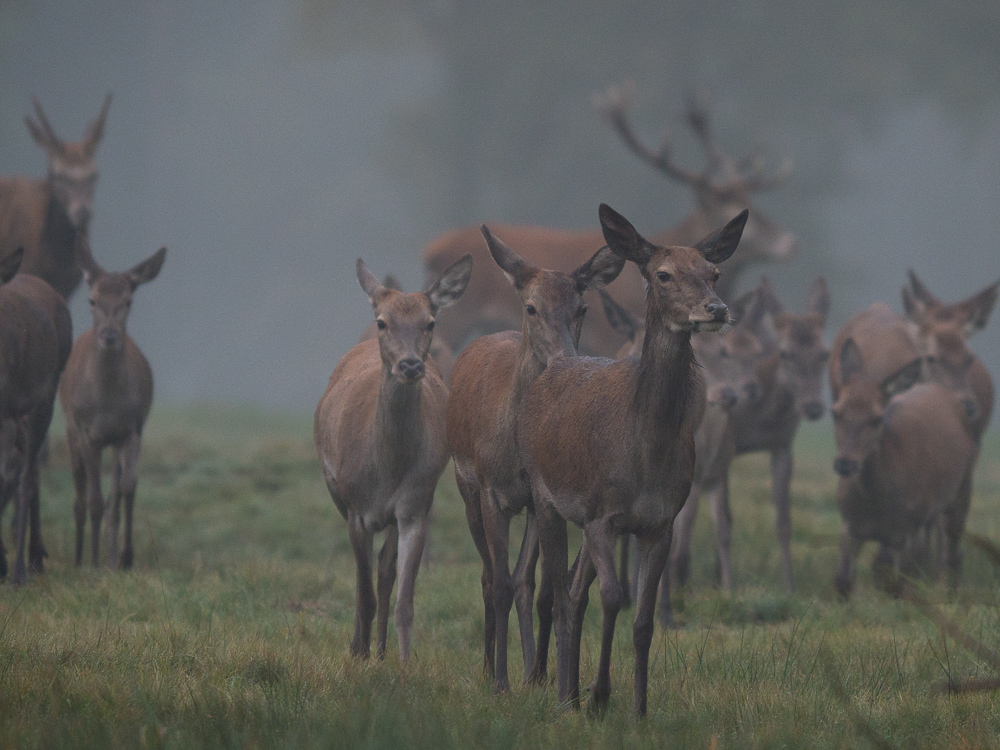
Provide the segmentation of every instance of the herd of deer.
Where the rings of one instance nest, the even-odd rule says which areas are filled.
[[[971,501],[973,469],[994,402],[991,378],[966,341],[989,321],[1000,281],[959,304],[943,304],[911,270],[903,295],[905,318],[879,303],[848,321],[828,351],[822,340],[831,297],[822,277],[811,286],[803,314],[786,311],[766,277],[741,298],[732,300],[740,273],[750,262],[793,258],[797,241],[750,205],[751,194],[781,183],[789,166],[767,177],[757,156],[738,163],[716,147],[704,106],[689,100],[687,121],[709,159],[703,172],[688,171],[639,140],[626,117],[631,89],[622,86],[596,101],[627,146],[649,164],[694,190],[697,208],[678,225],[646,240],[625,217],[602,203],[599,233],[500,225],[455,230],[430,243],[423,258],[430,283],[424,292],[404,293],[388,278],[382,283],[359,258],[355,273],[374,311],[374,323],[337,365],[315,412],[314,438],[329,493],[347,523],[358,575],[353,655],[370,655],[372,622],[378,615],[376,655],[385,655],[391,591],[400,579],[394,615],[401,660],[410,654],[415,581],[426,541],[434,489],[450,458],[483,569],[484,667],[498,692],[508,690],[508,628],[511,606],[516,606],[526,682],[546,682],[550,635],[555,629],[558,699],[577,704],[582,626],[592,581],[599,579],[603,624],[598,672],[588,695],[591,708],[602,709],[609,700],[612,642],[618,610],[634,601],[635,712],[645,714],[648,659],[655,618],[671,626],[670,587],[688,584],[693,526],[701,494],[707,495],[715,527],[717,584],[733,588],[729,472],[736,455],[768,451],[784,586],[793,589],[790,502],[793,442],[800,420],[823,417],[823,374],[829,371],[836,439],[837,502],[844,522],[836,589],[849,596],[856,553],[865,540],[877,541],[876,570],[897,594],[910,576],[945,565],[950,585],[958,585],[961,541]],[[124,328],[134,289],[157,275],[166,249],[124,273],[103,272],[91,255],[86,232],[97,174],[93,161],[111,98],[79,144],[58,140],[38,104],[28,130],[50,157],[47,179],[0,178],[0,509],[16,497],[14,584],[25,581],[24,542],[30,520],[29,565],[40,572],[45,552],[39,531],[38,463],[58,389],[66,420],[75,490],[76,562],[81,563],[88,508],[95,566],[105,505],[100,486],[100,451],[109,445],[115,453],[108,531],[111,565],[128,568],[133,560],[131,532],[140,436],[152,399],[151,368]],[[89,286],[95,325],[73,343],[65,301],[83,277]],[[509,560],[511,519],[524,511],[527,521],[513,573]],[[576,560],[569,566],[567,527],[571,521],[584,532]],[[583,324],[590,292],[601,295],[605,314]],[[125,509],[124,548],[117,548],[121,504]],[[385,530],[387,535],[376,559],[373,535]],[[9,571],[0,545],[0,576]]]

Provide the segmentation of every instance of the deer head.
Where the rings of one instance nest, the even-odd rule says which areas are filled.
[[[359,257],[357,261],[357,277],[360,285],[368,296],[374,312],[380,352],[384,370],[389,376],[402,383],[417,383],[426,373],[425,363],[431,346],[436,313],[459,299],[467,286],[472,270],[472,256],[467,254],[451,266],[424,292],[404,293],[383,285]]]
[[[125,345],[127,319],[131,309],[133,295],[138,286],[155,279],[165,260],[166,248],[162,247],[148,259],[123,272],[107,272],[100,267],[92,256],[88,241],[81,234],[77,244],[77,254],[89,291],[89,300],[93,318],[93,323],[98,349],[109,352],[121,352]]]
[[[54,196],[61,206],[73,227],[79,231],[85,231],[92,214],[93,197],[98,179],[98,171],[94,162],[94,157],[103,135],[104,124],[112,96],[108,94],[97,118],[89,124],[81,141],[66,142],[59,139],[48,120],[37,98],[32,99],[38,121],[28,116],[24,120],[32,137],[45,151],[48,158],[48,179]]]
[[[522,333],[538,360],[547,364],[559,356],[575,356],[587,307],[582,295],[588,291],[601,289],[616,278],[624,266],[625,260],[606,247],[599,250],[586,262],[569,274],[539,269],[526,261],[496,237],[484,224],[481,229],[491,255],[520,296],[523,306]]]
[[[729,220],[745,207],[752,205],[751,198],[753,194],[769,190],[781,184],[792,171],[791,160],[786,158],[776,172],[770,175],[765,172],[760,148],[743,160],[734,160],[720,149],[711,131],[708,107],[702,98],[689,93],[686,103],[686,121],[707,156],[706,168],[700,173],[680,166],[671,159],[671,145],[667,136],[658,150],[650,148],[640,140],[629,121],[627,110],[634,94],[634,85],[627,81],[620,86],[609,88],[604,95],[595,95],[594,102],[628,148],[640,158],[672,180],[688,186],[693,190],[703,227],[716,227]],[[790,260],[797,252],[797,241],[794,235],[784,230],[755,208],[751,219],[746,224],[742,237],[740,262],[759,260]]]
[[[656,247],[640,235],[629,221],[605,204],[600,204],[599,215],[605,239],[610,249],[620,256],[637,264],[648,285],[647,300],[647,329],[659,323],[672,332],[718,331],[729,321],[728,308],[715,292],[714,287],[719,275],[717,264],[727,260],[736,249],[748,217],[746,209],[720,229],[708,235],[693,247]]]
[[[838,400],[831,409],[834,418],[837,456],[834,462],[834,471],[845,479],[858,473],[866,460],[878,447],[886,421],[890,417],[889,401],[893,396],[910,388],[920,379],[922,370],[922,358],[916,358],[880,382],[866,376],[860,348],[853,338],[848,338],[839,351],[841,375],[843,383]]]

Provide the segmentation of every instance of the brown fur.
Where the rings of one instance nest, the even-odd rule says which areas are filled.
[[[507,624],[512,603],[516,600],[526,680],[544,682],[551,620],[551,594],[544,582],[539,610],[540,631],[537,660],[533,631],[534,568],[538,553],[536,528],[529,488],[517,448],[515,417],[531,384],[554,358],[575,355],[586,308],[582,296],[585,291],[602,287],[619,275],[625,262],[605,247],[570,275],[532,267],[483,227],[491,256],[515,288],[523,310],[522,332],[503,332],[481,337],[468,346],[456,361],[447,414],[448,438],[455,464],[456,481],[465,502],[468,524],[483,561],[483,596],[486,613],[484,669],[493,676],[497,692],[509,689],[507,669]],[[513,579],[508,564],[510,518],[528,508],[528,520]]]
[[[23,253],[19,251],[0,262],[0,299],[0,451],[3,485],[0,489],[0,514],[11,498],[17,497],[15,523],[16,547],[12,583],[19,586],[26,578],[24,547],[29,519],[31,526],[28,559],[32,571],[42,572],[45,549],[41,539],[39,489],[39,453],[51,421],[59,379],[72,345],[72,327],[69,313],[61,296],[43,280],[27,274],[19,274],[11,279]],[[8,573],[5,549],[0,541],[0,579]]]
[[[38,121],[25,118],[31,135],[47,153],[49,170],[46,179],[32,179],[20,176],[0,178],[0,257],[6,257],[21,246],[25,252],[20,272],[42,277],[67,300],[82,280],[82,272],[76,257],[75,249],[79,236],[86,233],[92,213],[92,203],[98,175],[93,159],[102,136],[104,123],[110,103],[109,94],[98,118],[89,125],[83,139],[77,142],[64,142],[56,136],[45,116],[38,101],[34,101]]]
[[[150,411],[153,395],[153,375],[148,361],[125,328],[136,287],[157,277],[165,258],[166,248],[125,272],[106,272],[95,262],[86,241],[77,249],[87,281],[94,325],[76,339],[60,384],[60,400],[65,417],[70,458],[75,490],[74,514],[76,529],[75,565],[82,564],[86,520],[89,508],[91,524],[91,564],[99,564],[100,530],[105,511],[105,501],[101,487],[101,456],[105,447],[112,449],[112,476],[107,533],[109,545],[109,563],[113,569],[130,569],[134,563],[133,516],[142,429]],[[122,510],[125,519],[121,550],[119,546],[119,527]]]
[[[728,310],[715,293],[716,265],[731,256],[746,220],[745,212],[695,247],[655,247],[642,238],[625,218],[603,204],[600,211],[605,237],[611,250],[637,263],[648,284],[645,339],[641,356],[615,361],[582,357],[564,358],[551,363],[533,385],[519,415],[518,440],[536,508],[543,559],[543,577],[552,580],[557,638],[559,699],[577,701],[579,693],[579,643],[590,583],[599,576],[604,622],[599,670],[591,691],[591,706],[602,710],[610,696],[610,663],[614,625],[624,595],[614,565],[614,538],[626,532],[639,537],[639,585],[633,636],[636,654],[634,710],[639,715],[645,715],[648,660],[658,582],[667,558],[673,520],[688,495],[694,471],[694,398],[697,387],[691,333],[700,329],[716,330],[728,321]],[[567,520],[583,527],[584,537],[570,592],[566,583],[567,553]]]
[[[398,570],[399,586],[395,614],[401,660],[409,657],[415,581],[423,548],[434,490],[449,457],[445,426],[447,389],[435,364],[428,358],[436,312],[462,295],[471,271],[472,258],[462,258],[425,292],[407,294],[384,287],[358,259],[357,276],[371,303],[378,326],[378,338],[357,343],[338,363],[314,414],[314,440],[330,495],[348,525],[357,568],[357,589],[355,631],[350,650],[354,655],[366,658],[370,655],[371,625],[376,612],[371,565],[374,533],[389,528],[378,562],[378,656],[385,656],[389,600]]]

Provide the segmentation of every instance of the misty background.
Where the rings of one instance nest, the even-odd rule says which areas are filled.
[[[106,269],[125,269],[167,245],[167,261],[158,279],[138,291],[128,329],[152,362],[159,402],[247,402],[304,412],[313,409],[337,360],[355,343],[371,312],[354,276],[354,259],[361,255],[376,274],[395,273],[410,291],[422,285],[421,249],[438,234],[456,226],[496,221],[596,229],[598,203],[607,201],[648,234],[672,225],[693,208],[692,196],[631,155],[591,105],[592,95],[628,78],[636,82],[631,121],[653,146],[670,130],[677,161],[699,171],[705,161],[682,122],[684,92],[694,87],[708,99],[719,143],[737,157],[763,142],[771,170],[790,155],[796,168],[783,187],[757,197],[757,206],[800,239],[800,255],[791,265],[751,268],[744,286],[767,270],[786,304],[798,310],[815,275],[826,274],[834,299],[827,340],[847,318],[876,300],[900,309],[899,290],[911,265],[946,302],[966,297],[1000,277],[996,243],[1000,198],[1000,3],[974,0],[957,3],[853,0],[832,4],[753,0],[738,3],[542,1],[489,4],[455,0],[277,1],[268,2],[0,0],[0,173],[44,176],[46,159],[23,125],[36,94],[60,138],[77,140],[109,91],[115,94],[96,161],[101,171],[90,238],[95,255]],[[993,373],[1000,372],[1000,321],[995,321],[971,343]],[[84,290],[71,302],[77,334],[91,324]]]

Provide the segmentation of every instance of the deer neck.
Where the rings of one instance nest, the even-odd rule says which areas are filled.
[[[666,449],[674,440],[690,416],[696,387],[695,363],[690,330],[670,331],[660,312],[647,305],[647,323],[642,354],[639,363],[633,407],[636,411],[635,417],[652,455],[667,455]]]
[[[95,354],[94,359],[96,370],[98,388],[103,395],[116,396],[123,393],[128,381],[128,369],[126,363],[125,346],[117,350],[112,350],[99,347],[96,342],[96,331],[95,334]]]
[[[383,368],[372,431],[372,437],[377,446],[377,454],[387,470],[394,474],[410,465],[420,443],[422,434],[421,409],[423,386],[422,381],[414,383],[402,383]]]
[[[548,364],[538,358],[531,346],[528,336],[522,333],[522,337],[518,349],[513,374],[513,379],[507,395],[507,412],[512,418],[514,409],[523,402],[532,384],[545,369]]]

